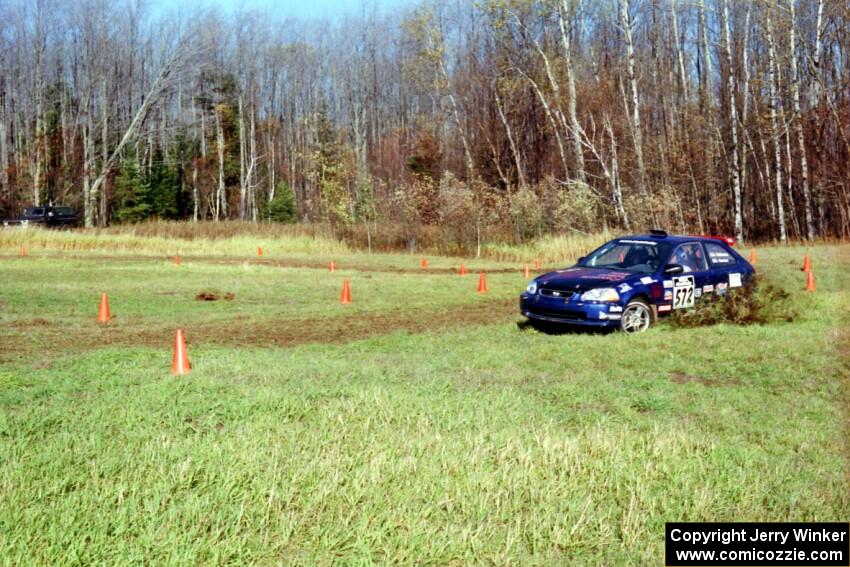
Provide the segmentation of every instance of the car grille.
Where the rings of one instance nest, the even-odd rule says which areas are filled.
[[[531,314],[565,320],[587,320],[587,316],[586,313],[578,311],[560,310],[553,310],[536,307],[528,307],[526,308]]]
[[[540,295],[548,297],[557,297],[567,299],[571,298],[575,293],[571,291],[557,290],[546,288],[541,288],[539,291]]]

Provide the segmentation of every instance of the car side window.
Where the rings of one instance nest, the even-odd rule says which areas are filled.
[[[720,267],[732,266],[737,262],[734,256],[720,244],[705,242],[705,247],[710,265],[715,268]]]
[[[704,252],[699,242],[689,243],[679,245],[675,250],[671,258],[671,263],[678,264],[683,267],[685,273],[706,271],[708,269]]]

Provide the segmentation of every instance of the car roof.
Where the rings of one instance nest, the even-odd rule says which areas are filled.
[[[703,236],[655,234],[639,234],[635,235],[628,235],[619,237],[615,240],[641,240],[666,243],[676,245],[683,243],[697,241],[718,243],[721,242],[725,243],[724,237],[708,236]]]

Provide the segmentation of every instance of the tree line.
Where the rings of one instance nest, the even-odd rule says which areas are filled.
[[[457,0],[421,0],[394,11],[368,8],[330,20],[295,20],[258,10],[153,12],[142,0],[8,0],[0,5],[0,211],[11,212],[30,204],[67,204],[80,209],[86,226],[160,219],[320,222],[340,230],[361,226],[369,234],[392,222],[413,242],[420,227],[440,226],[448,238],[473,245],[488,237],[521,240],[549,232],[593,232],[603,227],[636,231],[660,225],[674,231],[731,234],[743,239],[850,237],[850,6],[844,0]]]

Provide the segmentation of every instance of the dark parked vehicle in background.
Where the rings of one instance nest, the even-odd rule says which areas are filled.
[[[41,206],[27,208],[20,217],[5,219],[2,222],[3,226],[44,226],[52,228],[63,228],[76,226],[79,218],[73,208],[62,206]]]

